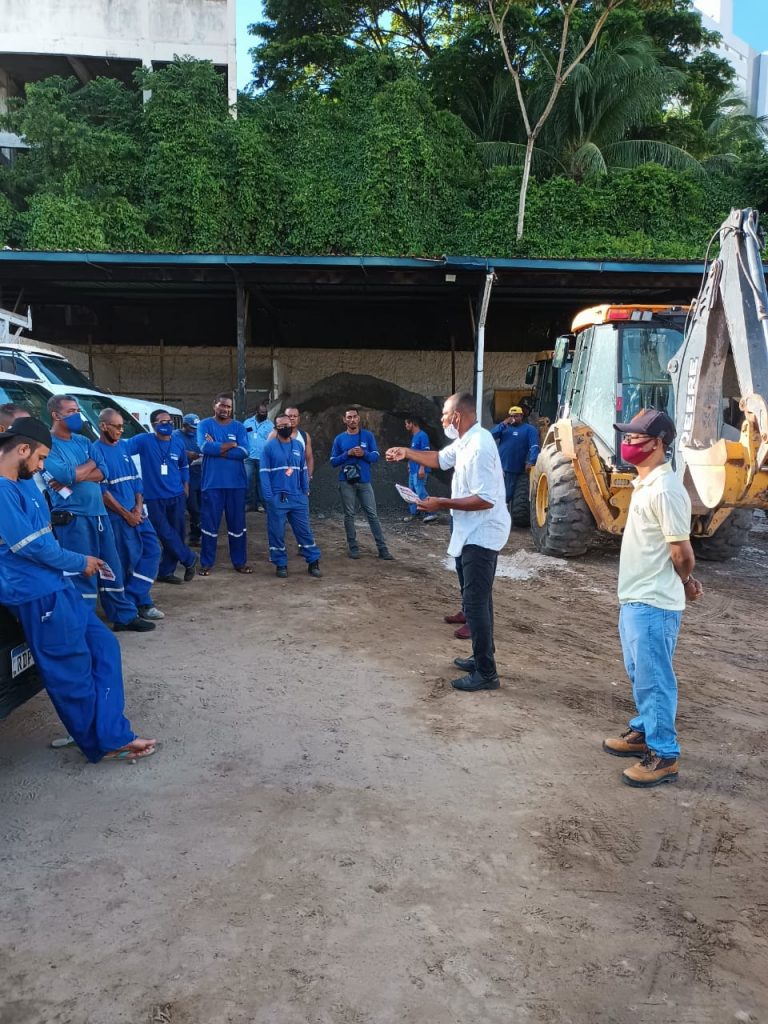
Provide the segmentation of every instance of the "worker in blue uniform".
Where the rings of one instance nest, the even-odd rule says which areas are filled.
[[[292,426],[288,415],[279,415],[275,421],[276,437],[265,445],[260,458],[260,483],[262,498],[266,505],[269,552],[270,561],[276,566],[276,577],[287,578],[287,553],[285,545],[286,522],[290,525],[299,548],[308,565],[308,573],[315,578],[321,577],[320,554],[312,533],[309,518],[309,474],[306,462],[306,447],[292,439]]]
[[[63,549],[53,536],[45,497],[30,483],[34,473],[42,469],[53,442],[49,431],[41,421],[28,417],[16,418],[0,437],[0,601],[18,617],[47,691],[65,727],[89,761],[112,760],[134,760],[154,753],[157,741],[138,738],[124,714],[124,693],[119,642],[95,615],[93,604],[83,600],[71,581],[82,575],[94,577],[105,564],[96,556]]]
[[[155,629],[155,623],[141,618],[135,602],[125,594],[121,564],[116,548],[112,528],[106,512],[100,484],[106,475],[106,467],[94,461],[90,440],[78,433],[84,424],[76,399],[68,395],[55,395],[48,400],[48,410],[51,415],[53,445],[46,461],[44,477],[53,507],[52,519],[57,540],[64,548],[84,554],[95,552],[106,565],[99,573],[86,577],[80,574],[74,575],[73,582],[83,598],[94,603],[99,596],[104,612],[116,631],[128,630],[142,632]]]
[[[200,516],[201,499],[202,455],[197,440],[197,427],[199,423],[199,416],[195,413],[188,413],[183,416],[182,428],[173,431],[172,437],[182,441],[186,452],[189,469],[188,493],[186,499],[186,507],[189,519],[189,546],[198,546],[201,541]]]
[[[188,492],[189,472],[185,443],[175,436],[171,416],[166,410],[156,409],[149,415],[153,433],[136,435],[126,442],[130,455],[138,454],[141,467],[143,494],[149,517],[161,544],[161,555],[157,580],[164,583],[177,584],[190,581],[195,577],[197,557],[185,542],[185,505]],[[183,580],[174,573],[180,562],[184,567]]]
[[[521,406],[511,406],[507,417],[491,429],[491,434],[496,439],[505,480],[506,501],[511,503],[519,476],[533,468],[540,450],[540,437],[537,429],[529,423],[524,422],[524,412]]]
[[[106,467],[107,475],[101,485],[103,498],[112,527],[121,564],[126,594],[136,603],[140,616],[150,622],[164,619],[164,613],[154,605],[151,589],[158,572],[161,552],[161,547],[155,531],[145,512],[142,482],[126,442],[122,440],[124,425],[123,416],[116,410],[107,406],[99,415],[100,438],[92,447],[94,458]]]
[[[408,484],[409,488],[422,500],[428,498],[427,481],[431,472],[429,467],[421,466],[413,461],[408,461],[408,468],[409,473]],[[410,448],[417,451],[430,451],[429,437],[423,428],[423,422],[419,417],[412,415],[405,418],[404,424],[406,430],[411,437]],[[421,520],[425,523],[433,522],[438,518],[435,513],[420,513],[415,503],[409,503],[409,514],[403,521],[414,522]]]
[[[227,527],[230,558],[235,571],[245,574],[253,573],[247,562],[247,540],[245,510],[247,480],[244,463],[249,451],[247,435],[243,424],[233,419],[233,402],[230,393],[219,393],[214,402],[214,416],[201,420],[197,427],[199,445],[203,455],[202,486],[200,575],[209,575],[215,562],[219,527],[223,512]]]

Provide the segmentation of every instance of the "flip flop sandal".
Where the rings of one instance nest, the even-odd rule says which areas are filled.
[[[67,736],[53,739],[50,743],[50,747],[53,749],[62,749],[74,745],[75,742],[72,736],[67,735]]]
[[[112,752],[107,754],[102,758],[102,762],[112,762],[123,761],[129,764],[135,764],[137,760],[152,756],[156,751],[157,747],[151,747],[141,751],[129,750],[121,750]]]
[[[241,574],[253,574],[253,569],[247,565],[241,566],[235,566],[233,567],[235,571]]]

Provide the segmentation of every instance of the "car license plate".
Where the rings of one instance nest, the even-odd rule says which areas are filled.
[[[34,659],[30,648],[25,644],[12,648],[11,655],[12,677],[14,678],[19,675],[34,664]]]

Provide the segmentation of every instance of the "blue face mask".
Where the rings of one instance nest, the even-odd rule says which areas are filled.
[[[163,422],[154,424],[154,431],[161,436],[168,437],[172,435],[173,431],[173,424],[170,422]]]
[[[64,419],[62,421],[69,430],[74,433],[78,432],[84,425],[84,421],[79,411],[62,418]]]

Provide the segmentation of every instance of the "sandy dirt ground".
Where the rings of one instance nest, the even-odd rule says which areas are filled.
[[[364,557],[357,563],[344,557],[342,524],[332,517],[317,523],[326,578],[312,581],[294,555],[289,580],[278,582],[264,559],[263,517],[249,516],[254,577],[239,577],[225,567],[182,588],[156,588],[167,618],[151,636],[121,635],[130,716],[138,729],[163,740],[158,755],[142,764],[87,766],[75,750],[53,751],[46,743],[61,730],[44,693],[0,724],[1,1024],[714,1024],[768,1020],[768,743],[765,603],[768,566],[768,521],[760,517],[746,552],[733,564],[699,566],[707,599],[686,613],[679,647],[681,770],[679,784],[639,793],[619,782],[625,761],[603,754],[600,739],[622,728],[631,707],[615,628],[617,549],[609,543],[579,562],[540,561],[526,532],[514,531],[496,588],[497,640],[502,690],[471,696],[450,690],[451,659],[467,651],[441,617],[457,608],[455,577],[444,568],[445,526],[388,526],[395,563],[378,562],[366,526],[360,528]]]

